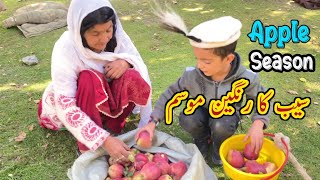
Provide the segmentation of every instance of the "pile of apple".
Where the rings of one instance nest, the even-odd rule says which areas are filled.
[[[247,173],[256,174],[263,174],[270,173],[276,170],[278,168],[277,167],[274,163],[270,162],[266,162],[262,164],[261,164],[256,161],[259,156],[259,153],[255,154],[250,144],[246,144],[243,152],[238,151],[233,149],[230,149],[227,156],[227,160],[230,165],[237,169]]]
[[[140,151],[134,148],[130,148],[130,153],[127,159],[120,162],[116,162],[111,156],[108,161],[110,166],[108,170],[108,176],[105,180],[180,180],[187,170],[187,166],[185,162],[179,161],[174,163],[169,161],[167,154],[163,153],[156,153],[154,154],[147,152]],[[146,148],[151,148],[152,143],[148,137],[148,131],[139,133],[137,141],[137,145]]]

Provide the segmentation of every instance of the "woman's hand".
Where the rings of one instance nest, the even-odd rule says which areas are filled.
[[[261,151],[260,150],[262,147],[264,135],[263,134],[263,129],[264,123],[260,120],[255,120],[249,130],[247,134],[243,140],[243,141],[247,141],[247,140],[250,136],[251,142],[251,146],[252,146],[255,153],[257,154]]]
[[[150,135],[150,141],[154,140],[153,139],[155,129],[156,125],[154,122],[151,122],[149,123],[143,127],[138,130],[135,136],[135,141],[137,141],[139,133],[143,131],[148,131]]]
[[[117,79],[121,77],[125,72],[126,70],[130,68],[130,64],[127,61],[120,59],[114,61],[106,63],[104,66],[106,77],[112,79]]]
[[[111,157],[117,162],[121,162],[126,161],[127,157],[128,157],[130,148],[122,141],[115,137],[110,136],[109,135],[103,144],[103,148],[107,151],[110,156]]]

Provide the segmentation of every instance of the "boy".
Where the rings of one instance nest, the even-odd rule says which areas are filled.
[[[242,66],[240,57],[235,51],[237,41],[240,36],[240,30],[242,25],[240,21],[230,16],[218,18],[202,23],[195,27],[188,34],[182,20],[175,14],[167,14],[163,13],[160,16],[166,29],[181,33],[188,37],[191,45],[192,45],[197,62],[197,66],[193,69],[187,68],[183,75],[163,93],[157,102],[151,117],[150,123],[138,131],[147,130],[153,134],[156,124],[165,118],[165,104],[177,93],[186,90],[189,92],[189,98],[194,98],[201,93],[207,102],[202,106],[197,108],[195,112],[191,115],[185,115],[182,111],[179,117],[179,123],[184,130],[191,134],[195,143],[207,161],[209,146],[208,139],[213,139],[213,149],[212,160],[215,165],[222,165],[219,153],[219,149],[223,141],[234,134],[238,126],[240,119],[241,102],[233,104],[237,112],[230,116],[223,116],[220,118],[211,118],[208,112],[210,99],[217,99],[219,100],[231,90],[232,83],[238,79],[245,78],[249,80],[250,84],[245,88],[244,93],[247,99],[251,99],[256,101],[258,93],[267,91],[260,84],[258,75]],[[252,118],[252,125],[247,134],[244,140],[251,139],[251,144],[256,154],[260,151],[263,140],[263,130],[269,125],[269,115],[262,116],[258,114],[254,105],[254,112]]]

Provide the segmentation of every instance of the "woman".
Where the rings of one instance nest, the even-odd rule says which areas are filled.
[[[105,0],[91,0],[90,3],[84,3],[80,0],[73,0],[70,5],[67,18],[68,26],[68,30],[64,32],[55,45],[52,54],[52,60],[51,69],[52,81],[46,89],[43,95],[38,112],[41,127],[57,130],[64,128],[71,132],[78,141],[78,146],[81,153],[90,150],[94,150],[101,146],[107,151],[110,156],[117,160],[125,159],[129,153],[127,145],[110,134],[120,133],[124,126],[126,117],[131,113],[134,107],[140,108],[141,118],[139,127],[143,126],[148,123],[151,111],[151,87],[147,69],[138,52],[128,36],[123,30],[119,20],[113,8],[109,2]]]

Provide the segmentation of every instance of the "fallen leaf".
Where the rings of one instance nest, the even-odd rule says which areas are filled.
[[[31,96],[28,100],[28,101],[32,101],[32,97]]]
[[[308,81],[304,78],[300,78],[299,80],[303,82],[304,82]]]
[[[311,89],[306,89],[304,90],[308,93],[311,93],[312,92]]]
[[[318,102],[314,102],[315,105],[319,105],[319,103]]]
[[[284,173],[284,175],[283,173],[284,177],[291,177],[293,175],[289,173]]]
[[[320,121],[319,121],[317,123],[320,127]]]
[[[23,141],[26,137],[26,133],[22,131],[22,133],[21,131],[17,137],[15,137],[15,141],[19,142]]]
[[[29,131],[33,131],[34,127],[34,125],[30,125],[28,128]]]
[[[20,161],[21,159],[20,155],[19,157],[18,155],[15,159],[15,161]]]
[[[44,144],[42,147],[45,149],[47,149],[48,145],[48,143]]]
[[[17,86],[17,84],[15,83],[9,83],[9,86]]]
[[[49,133],[46,135],[46,139],[47,138],[52,135]]]
[[[39,100],[34,100],[34,103],[37,104],[41,101]]]
[[[288,90],[287,92],[290,94],[294,95],[298,95],[298,92],[293,90]]]
[[[177,4],[178,2],[175,0],[172,1],[173,4]]]

